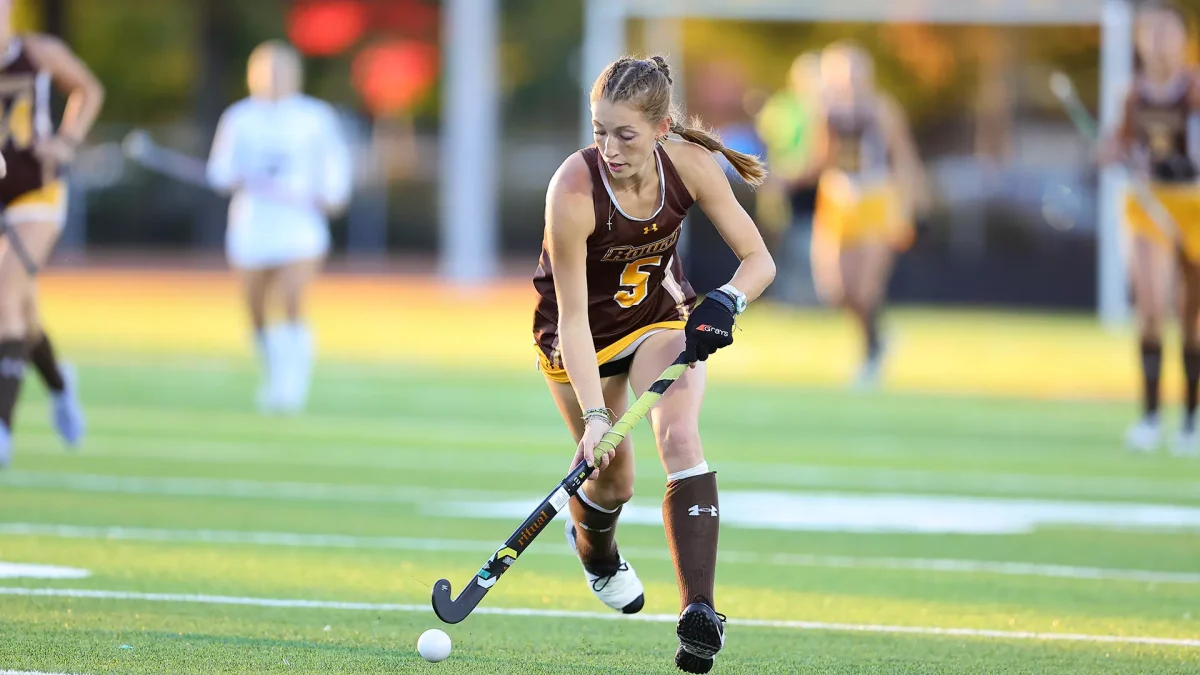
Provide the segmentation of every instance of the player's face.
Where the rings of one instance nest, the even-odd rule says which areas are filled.
[[[664,119],[657,127],[650,124],[643,114],[626,103],[615,103],[602,99],[593,104],[593,116],[594,138],[598,148],[612,175],[619,178],[632,178],[640,175],[650,161],[657,138],[665,135],[670,122]]]
[[[290,95],[299,90],[299,65],[289,53],[275,49],[268,48],[254,51],[251,57],[248,69],[248,83],[250,91],[256,95],[274,98]]]
[[[820,59],[814,55],[807,54],[799,57],[794,61],[789,72],[789,83],[793,91],[800,93],[807,93],[813,90],[820,80]]]
[[[1179,18],[1172,13],[1161,11],[1150,11],[1143,14],[1138,20],[1136,40],[1137,48],[1142,59],[1149,68],[1176,70],[1184,65],[1187,42],[1187,32]]]
[[[853,105],[857,99],[869,97],[874,86],[873,68],[868,56],[854,49],[846,48],[833,48],[822,57],[820,71],[825,95],[833,102],[840,105]]]

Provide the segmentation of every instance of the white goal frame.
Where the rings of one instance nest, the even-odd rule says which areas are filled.
[[[808,22],[917,23],[992,25],[1087,25],[1101,28],[1101,126],[1111,129],[1119,114],[1122,94],[1132,77],[1132,6],[1125,0],[839,0],[832,2],[828,0],[585,0],[584,36],[581,58],[581,138],[584,146],[592,142],[588,85],[610,62],[625,53],[627,20],[637,18],[654,20],[649,40],[659,39],[661,43],[650,45],[657,50],[678,53],[677,44],[664,50],[663,39],[678,42],[678,21],[687,18],[702,18]],[[1125,264],[1122,252],[1119,199],[1124,187],[1119,171],[1112,169],[1103,171],[1098,195],[1097,314],[1106,327],[1123,325],[1129,317]]]

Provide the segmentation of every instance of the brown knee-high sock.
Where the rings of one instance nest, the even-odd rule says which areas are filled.
[[[615,539],[615,530],[622,506],[611,512],[603,511],[576,496],[568,503],[572,519],[576,525],[576,544],[581,560],[587,569],[595,575],[613,571],[619,564],[619,557]]]
[[[48,389],[55,393],[60,393],[64,391],[65,385],[55,353],[47,335],[43,331],[31,344],[28,354],[29,361],[34,365]]]
[[[1196,423],[1196,416],[1197,408],[1200,403],[1200,347],[1192,346],[1185,346],[1183,350],[1183,360],[1185,375],[1185,412],[1184,425],[1189,430],[1194,430]]]
[[[23,379],[27,347],[23,339],[11,340],[0,341],[0,420],[10,431],[12,428],[13,414]]]
[[[715,471],[670,482],[663,503],[663,513],[665,532],[677,573],[681,600],[681,609],[701,598],[715,608],[714,588],[719,529],[718,493]]]
[[[1162,344],[1156,339],[1143,338],[1140,343],[1140,358],[1142,374],[1143,392],[1143,414],[1147,417],[1157,416],[1159,409],[1161,367],[1162,363]]]

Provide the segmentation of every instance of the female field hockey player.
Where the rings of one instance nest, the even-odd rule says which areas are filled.
[[[208,163],[209,183],[232,195],[226,239],[226,252],[230,265],[240,273],[263,372],[257,403],[263,412],[296,413],[304,407],[308,395],[314,351],[313,339],[304,317],[304,294],[320,269],[330,245],[328,218],[345,208],[352,188],[349,152],[332,106],[303,94],[300,56],[289,46],[273,41],[258,46],[250,56],[248,67],[249,98],[233,103],[222,116]],[[284,321],[269,325],[270,302],[277,301]]]
[[[821,172],[824,125],[821,109],[819,53],[807,52],[796,57],[789,71],[788,86],[772,95],[758,115],[756,126],[767,148],[767,158],[771,173],[765,188],[779,190],[787,203],[791,218],[785,226],[777,248],[781,272],[772,287],[776,296],[788,303],[805,303],[812,296],[811,251],[813,217],[817,202],[817,181]]]
[[[648,414],[667,479],[663,518],[680,588],[677,667],[691,673],[707,673],[724,641],[723,619],[715,610],[714,582],[719,519],[716,477],[705,461],[697,424],[705,387],[705,361],[713,351],[732,344],[735,319],[772,281],[776,269],[756,226],[737,201],[713,153],[721,153],[749,184],[762,184],[766,171],[757,158],[730,150],[711,132],[682,120],[672,102],[672,80],[667,61],[658,56],[646,60],[623,58],[610,64],[594,83],[591,94],[595,144],[570,156],[552,177],[547,196],[545,236],[534,284],[539,295],[533,325],[540,366],[559,410],[578,444],[573,463],[592,461],[595,445],[629,404],[629,388],[640,396],[684,349],[693,365]],[[599,599],[612,609],[633,614],[644,606],[643,587],[631,565],[618,552],[614,531],[623,505],[631,498],[634,485],[633,446],[628,438],[607,456],[570,506],[567,534],[583,565],[587,582]],[[683,218],[692,205],[698,203],[742,262],[730,282],[707,295],[697,308],[676,250]]]
[[[814,219],[812,252],[814,275],[819,294],[829,303],[839,305],[850,311],[861,328],[865,346],[864,361],[856,381],[859,387],[874,387],[879,380],[884,350],[879,321],[896,252],[908,248],[913,238],[913,213],[928,207],[927,180],[906,119],[898,104],[875,86],[871,57],[854,44],[838,43],[824,49],[820,65],[824,96],[825,133],[824,168],[820,178]]]
[[[45,264],[65,222],[67,205],[63,171],[93,126],[103,104],[104,89],[87,66],[59,39],[38,33],[16,34],[12,26],[12,0],[0,0],[0,102],[4,111],[1,152],[6,159],[7,173],[0,181],[1,216],[10,229],[4,240],[0,240],[0,445],[0,466],[6,465],[11,455],[14,411],[27,361],[31,361],[51,393],[53,424],[64,441],[71,447],[79,443],[86,427],[76,395],[73,369],[59,364],[50,341],[41,325],[36,283],[26,261],[14,251],[8,238],[17,237],[38,269]],[[52,85],[67,94],[67,105],[56,131],[51,120],[50,94]]]
[[[1200,367],[1200,336],[1197,325],[1200,312],[1200,193],[1197,183],[1197,160],[1200,155],[1200,83],[1196,69],[1188,63],[1188,28],[1182,11],[1164,3],[1143,4],[1136,14],[1135,45],[1141,66],[1126,97],[1122,119],[1115,135],[1102,146],[1102,162],[1132,161],[1138,179],[1149,181],[1150,191],[1173,220],[1161,228],[1132,194],[1127,197],[1125,215],[1131,234],[1132,285],[1139,332],[1143,396],[1143,416],[1125,433],[1128,449],[1140,452],[1152,452],[1160,445],[1159,386],[1162,358],[1162,331],[1168,315],[1176,269],[1181,279],[1182,362],[1186,382],[1184,419],[1172,449],[1177,454],[1197,453],[1196,416]]]

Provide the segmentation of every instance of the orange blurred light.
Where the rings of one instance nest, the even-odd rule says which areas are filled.
[[[342,52],[352,45],[361,37],[367,26],[367,8],[361,0],[317,0],[296,3],[289,12],[287,19],[287,27],[290,40],[303,54],[314,56],[331,56]]]
[[[352,66],[353,82],[370,110],[378,116],[406,111],[431,89],[437,75],[438,50],[431,44],[416,41],[395,40],[371,46],[357,55]]]

